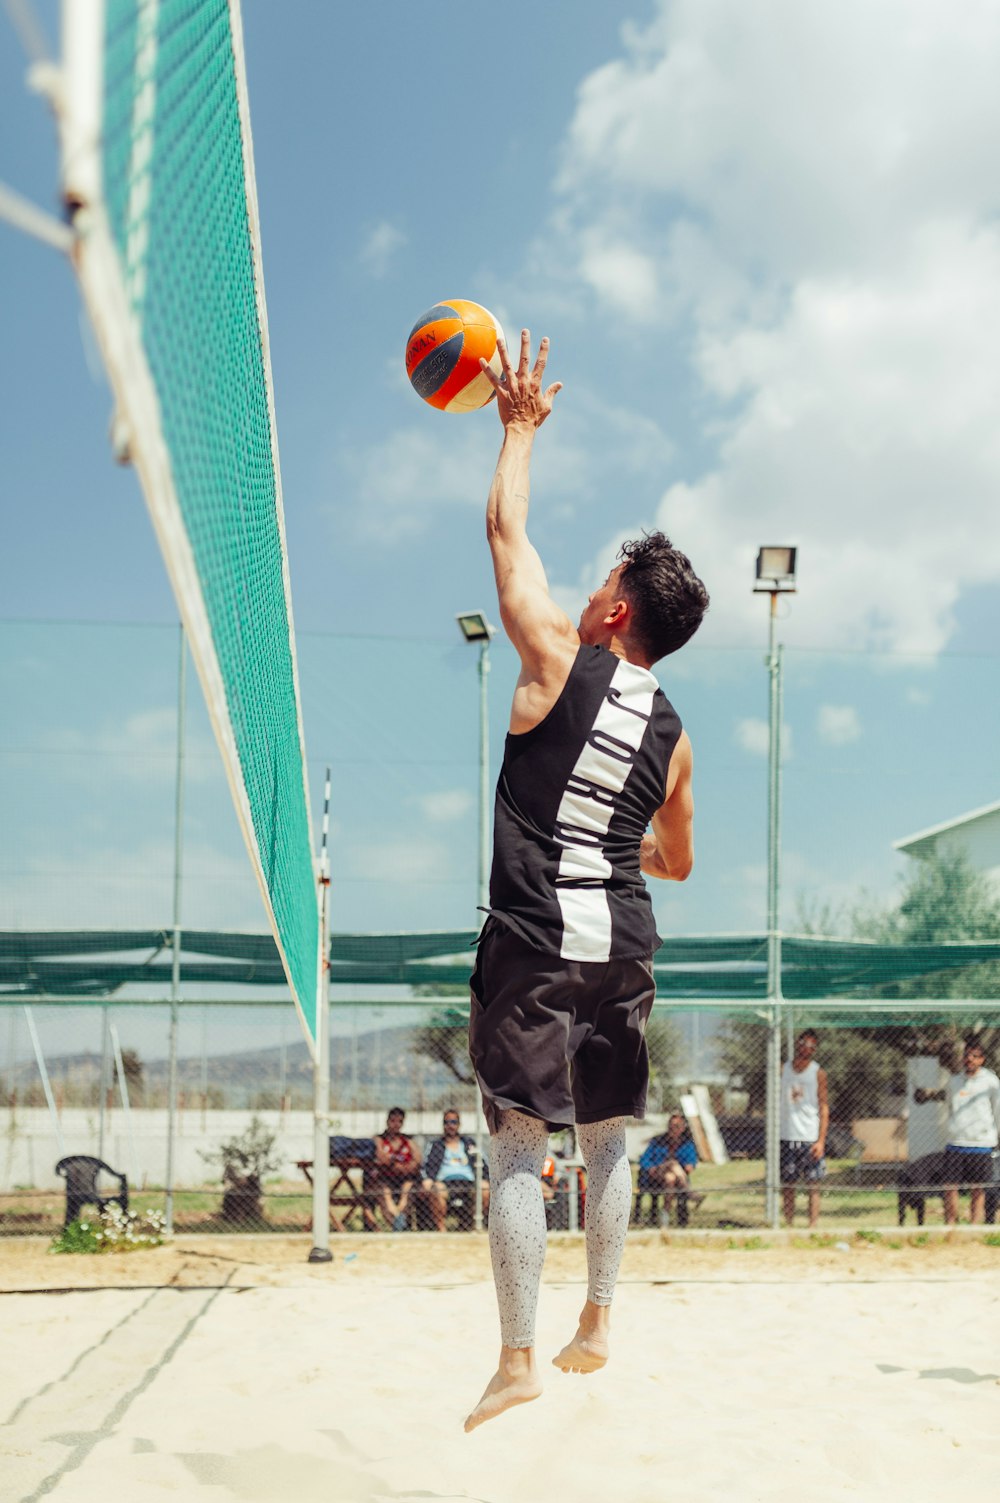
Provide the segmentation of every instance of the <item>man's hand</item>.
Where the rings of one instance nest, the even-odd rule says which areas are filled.
[[[822,1159],[824,1155],[825,1145],[823,1141],[819,1140],[810,1146],[810,1154],[813,1159],[818,1161]]]
[[[553,383],[543,391],[541,384],[548,356],[549,342],[547,337],[542,338],[534,367],[529,370],[530,356],[530,332],[522,329],[520,357],[516,372],[512,369],[506,347],[502,339],[498,339],[497,346],[502,368],[502,375],[498,377],[485,360],[480,360],[481,369],[492,384],[496,393],[498,412],[505,430],[521,428],[534,432],[551,413],[554,397],[562,387],[562,382]]]

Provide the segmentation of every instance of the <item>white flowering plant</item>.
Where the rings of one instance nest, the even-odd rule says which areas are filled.
[[[79,1217],[64,1228],[53,1241],[49,1250],[53,1253],[122,1253],[160,1245],[164,1239],[164,1217],[159,1211],[148,1211],[141,1214],[134,1211],[124,1211],[116,1204],[110,1204],[96,1216]]]

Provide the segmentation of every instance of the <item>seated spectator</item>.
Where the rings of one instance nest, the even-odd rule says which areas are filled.
[[[678,1111],[669,1116],[666,1132],[651,1139],[640,1156],[639,1167],[637,1201],[647,1190],[652,1196],[649,1218],[652,1225],[656,1197],[662,1194],[664,1210],[668,1215],[672,1202],[679,1194],[688,1192],[691,1174],[698,1163],[698,1155],[684,1115]]]
[[[443,1135],[432,1141],[427,1151],[422,1187],[437,1231],[444,1232],[449,1199],[455,1191],[474,1183],[476,1176],[476,1145],[472,1136],[460,1134],[460,1119],[457,1109],[445,1109],[443,1116]],[[489,1201],[489,1187],[486,1181],[488,1169],[484,1162],[482,1192],[484,1217],[487,1213]]]
[[[375,1138],[375,1155],[376,1175],[374,1185],[377,1201],[388,1226],[395,1231],[405,1231],[407,1227],[407,1213],[412,1187],[420,1177],[420,1153],[410,1138],[401,1131],[406,1116],[402,1108],[395,1107],[388,1112],[385,1130]]]

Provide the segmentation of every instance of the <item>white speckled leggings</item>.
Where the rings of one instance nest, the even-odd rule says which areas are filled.
[[[498,1131],[491,1137],[489,1231],[492,1264],[500,1317],[502,1343],[509,1348],[534,1346],[537,1302],[546,1245],[546,1223],[540,1176],[549,1136],[546,1124],[519,1111],[503,1110]],[[588,1176],[586,1210],[586,1245],[589,1300],[597,1305],[611,1304],[628,1226],[632,1195],[632,1178],[625,1145],[624,1117],[576,1127]]]

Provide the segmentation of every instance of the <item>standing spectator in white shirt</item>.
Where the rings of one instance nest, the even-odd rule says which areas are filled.
[[[964,1048],[963,1071],[952,1075],[947,1087],[939,1091],[917,1091],[914,1098],[919,1101],[939,1099],[947,1101],[949,1115],[944,1170],[944,1195],[945,1217],[948,1226],[957,1224],[959,1189],[968,1187],[970,1194],[970,1222],[984,1222],[986,1188],[994,1180],[994,1158],[1000,1139],[1000,1081],[993,1071],[985,1067],[985,1052],[976,1038],[968,1038]]]

